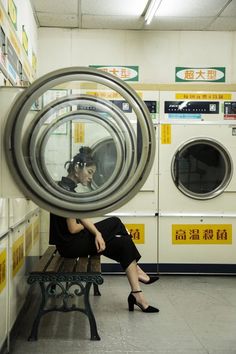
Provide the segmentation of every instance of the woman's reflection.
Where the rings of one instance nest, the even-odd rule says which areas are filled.
[[[91,191],[91,184],[94,174],[96,170],[96,164],[92,156],[92,150],[88,147],[81,147],[78,154],[75,155],[71,160],[66,162],[64,166],[69,174],[65,177],[62,177],[61,181],[58,182],[59,186],[69,191],[74,192],[86,192]]]

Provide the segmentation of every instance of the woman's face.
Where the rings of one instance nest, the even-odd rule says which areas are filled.
[[[96,166],[94,165],[88,167],[86,166],[85,166],[82,168],[78,166],[77,167],[75,172],[75,176],[77,181],[77,183],[81,183],[83,186],[87,186],[92,183],[93,176],[96,170]]]

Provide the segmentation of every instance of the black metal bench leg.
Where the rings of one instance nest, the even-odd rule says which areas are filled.
[[[95,318],[89,301],[89,292],[91,287],[91,283],[87,283],[85,287],[84,301],[86,313],[89,319],[91,336],[91,340],[100,340],[100,337],[97,331],[97,327]]]
[[[101,296],[100,289],[99,291],[99,286],[97,284],[93,284],[94,292],[94,296]]]
[[[28,338],[28,341],[36,341],[38,338],[38,328],[40,321],[41,318],[44,313],[44,308],[46,300],[45,297],[45,290],[44,283],[39,283],[41,288],[41,293],[42,297],[40,306],[37,314],[33,323],[30,335]]]

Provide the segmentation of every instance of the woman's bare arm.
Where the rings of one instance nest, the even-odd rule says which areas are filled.
[[[74,234],[79,232],[83,230],[84,228],[83,224],[79,223],[77,223],[76,219],[72,218],[68,218],[66,219],[67,223],[67,226],[70,233]]]

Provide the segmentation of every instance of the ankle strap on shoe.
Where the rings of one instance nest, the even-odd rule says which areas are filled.
[[[135,291],[131,291],[131,293],[138,293],[142,292],[142,290],[139,290]]]

